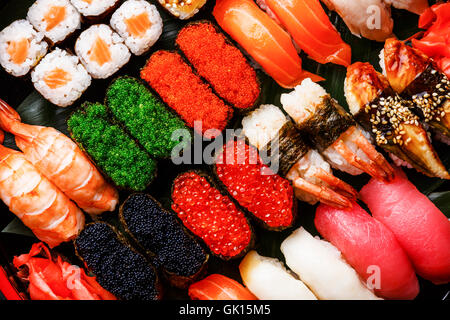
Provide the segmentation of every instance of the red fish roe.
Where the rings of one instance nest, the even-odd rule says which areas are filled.
[[[229,198],[223,195],[215,188],[210,185],[207,179],[194,172],[187,172],[180,175],[175,179],[172,192],[172,198],[173,202],[172,207],[185,226],[204,241],[214,254],[227,258],[236,256],[243,252],[250,244],[252,236],[252,231],[244,215]]]
[[[212,90],[207,84],[203,83],[200,77],[193,73],[192,69],[188,64],[184,62],[180,55],[174,52],[165,51],[161,50],[153,54],[148,61],[145,67],[141,71],[141,77],[149,83],[149,84],[174,111],[178,113],[188,126],[194,128],[194,121],[201,121],[202,127],[201,134],[208,138],[213,138],[219,135],[222,130],[226,127],[228,121],[231,117],[233,112],[232,108],[224,103],[219,97],[214,94]]]
[[[229,191],[232,196],[245,208],[269,227],[275,229],[288,227],[293,223],[294,217],[293,206],[294,200],[293,189],[289,181],[276,174],[266,165],[262,161],[258,154],[257,150],[247,144],[242,140],[235,141],[230,139],[223,148],[216,161],[216,170],[219,178]]]
[[[254,70],[248,63],[242,53],[233,45],[226,40],[225,36],[221,33],[209,22],[191,24],[181,30],[176,40],[176,43],[200,75],[208,81],[219,95],[235,107],[245,109],[253,106],[260,94],[260,86]]]

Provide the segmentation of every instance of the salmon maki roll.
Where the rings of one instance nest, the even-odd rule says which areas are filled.
[[[78,29],[81,27],[81,18],[79,13],[68,0],[37,0],[29,9],[27,15],[27,19],[33,26],[37,30],[43,33],[48,40],[53,44],[59,43],[64,40]]]
[[[87,70],[92,77],[98,79],[106,79],[117,71],[129,61],[131,55],[127,47],[124,43],[123,39],[108,26],[104,24],[97,25],[94,25],[81,33],[76,42],[74,50]]]
[[[373,217],[381,222],[392,231],[408,255],[419,275],[437,284],[442,284],[450,282],[450,223],[445,215],[424,195],[409,181],[401,170],[397,170],[395,179],[390,183],[383,183],[372,180],[361,189],[361,198],[368,206],[372,213]]]
[[[185,122],[189,127],[193,128],[200,134],[208,138],[213,138],[218,136],[225,128],[233,113],[233,109],[214,94],[210,86],[203,82],[201,78],[193,72],[192,68],[188,65],[178,53],[162,50],[154,53],[147,62],[146,66],[141,71],[141,78],[145,80],[159,95],[165,103],[175,111]]]
[[[121,1],[119,0],[70,0],[71,3],[86,20],[90,21],[94,20],[95,21],[99,20],[112,11],[118,6]]]
[[[91,84],[91,78],[79,60],[77,56],[71,55],[66,51],[57,48],[44,57],[31,74],[32,81],[36,90],[52,103],[60,107],[66,107],[73,104]]]
[[[17,20],[8,26],[0,32],[0,63],[5,70],[5,71],[14,76],[18,77],[26,75],[39,61],[47,52],[48,45],[43,39],[43,34],[34,30],[32,25],[26,20]]]
[[[163,24],[161,17],[155,6],[143,0],[130,0],[124,2],[114,13],[111,18],[110,24],[115,31],[125,40],[125,43],[132,53],[136,55],[141,55],[149,50],[159,38],[162,32]]]
[[[247,109],[253,107],[260,94],[260,87],[255,71],[249,64],[241,52],[209,21],[204,21],[190,24],[183,28],[178,35],[176,43],[181,50],[200,75],[208,81],[218,94],[230,104],[239,109]]]

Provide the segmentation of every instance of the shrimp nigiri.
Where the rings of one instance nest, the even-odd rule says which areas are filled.
[[[299,128],[328,161],[333,167],[353,175],[358,175],[365,172],[376,178],[388,181],[393,178],[393,169],[386,160],[375,148],[366,137],[368,134],[358,126],[352,117],[319,85],[306,78],[294,91],[281,95],[281,102],[285,111],[289,114]]]
[[[348,66],[351,62],[351,47],[343,41],[321,6],[319,0],[263,0],[268,9],[272,12],[291,35],[297,44],[313,59],[322,64],[330,62],[344,66]]]
[[[28,125],[20,122],[20,115],[0,98],[0,127],[5,130],[15,135],[16,144],[22,151],[25,158],[30,162],[48,179],[53,183],[82,209],[91,214],[97,214],[107,211],[113,211],[118,201],[118,193],[115,188],[108,184],[96,168],[72,140],[55,129],[50,127]]]
[[[283,113],[280,109],[273,105],[263,105],[242,119],[243,132],[251,144],[258,148],[260,151],[269,150],[273,144],[279,154],[270,154],[271,158],[277,157],[280,174],[284,176],[293,183],[295,194],[298,199],[309,203],[314,204],[318,201],[337,207],[347,207],[351,206],[351,199],[356,197],[356,192],[351,186],[334,176],[330,166],[324,159],[319,152],[308,145],[289,119]]]
[[[291,88],[298,84],[305,78],[309,77],[316,81],[324,80],[318,76],[305,71],[302,68],[300,59],[288,33],[284,30],[251,0],[222,0],[217,2],[213,10],[213,14],[219,25],[254,58],[271,77],[279,84],[283,87]]]
[[[5,147],[0,144],[0,197],[9,208],[40,240],[45,242],[51,247],[55,247],[61,243],[75,238],[84,225],[84,216],[81,210],[62,192],[53,184],[38,172],[38,171],[31,163],[27,161],[22,153]]]
[[[345,92],[350,110],[358,122],[374,135],[377,145],[383,148],[392,154],[391,156],[397,164],[413,167],[419,171],[431,177],[438,177],[444,179],[450,179],[449,174],[432,146],[426,131],[421,124],[418,117],[409,109],[409,105],[395,93],[384,76],[376,71],[369,63],[357,62],[348,67],[345,85]]]

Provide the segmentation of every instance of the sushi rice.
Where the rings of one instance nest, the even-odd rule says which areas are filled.
[[[79,13],[68,0],[37,0],[29,9],[27,15],[28,21],[33,25],[35,29],[41,32],[53,43],[57,43],[62,41],[81,27],[81,18]]]
[[[31,68],[35,66],[43,56],[47,53],[48,45],[43,39],[44,35],[40,32],[35,31],[30,23],[25,19],[15,21],[0,32],[0,63],[7,72],[17,77],[25,75],[29,72]],[[20,42],[25,42],[25,48],[27,52],[21,53],[14,52],[14,49],[19,51]]]
[[[162,33],[163,26],[163,22],[157,9],[155,6],[143,0],[128,0],[123,3],[114,13],[111,18],[110,24],[115,31],[125,40],[125,43],[132,53],[136,55],[141,55],[149,50],[152,45],[157,41]]]
[[[107,78],[116,72],[129,61],[131,55],[127,47],[124,43],[122,38],[107,25],[103,24],[97,24],[99,25],[94,25],[81,33],[75,44],[75,51],[88,72],[94,78],[103,79]]]
[[[85,68],[79,62],[78,57],[70,54],[67,51],[57,48],[44,57],[31,73],[31,78],[35,88],[39,92],[48,100],[54,104],[61,107],[65,107],[70,105],[79,98],[82,94],[91,84],[91,78]],[[52,76],[58,73],[66,76],[62,78],[56,76]]]
[[[72,4],[83,16],[88,17],[94,17],[99,16],[106,12],[110,9],[114,7],[120,0],[93,0],[89,1],[83,0],[69,0]]]

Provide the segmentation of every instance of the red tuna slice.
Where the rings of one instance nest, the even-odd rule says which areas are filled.
[[[437,284],[449,283],[450,279],[450,222],[440,210],[408,180],[401,170],[397,168],[395,179],[389,183],[372,180],[362,188],[361,193],[362,200],[367,204],[374,217],[390,229],[394,234],[408,255],[419,275]]]
[[[351,209],[346,210],[335,208],[322,204],[316,209],[315,225],[320,234],[340,250],[347,261],[357,272],[366,283],[372,285],[376,294],[386,299],[412,299],[416,297],[419,291],[418,281],[412,265],[404,251],[392,232],[380,222],[372,217],[354,201]]]

